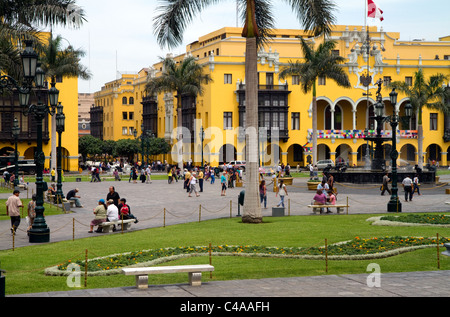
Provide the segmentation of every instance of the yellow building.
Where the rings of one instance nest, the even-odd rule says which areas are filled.
[[[368,128],[370,134],[374,134],[373,105],[375,101],[376,81],[380,79],[386,84],[392,81],[404,81],[411,84],[414,73],[421,67],[426,77],[439,73],[450,75],[450,42],[448,37],[441,37],[439,41],[399,41],[400,34],[369,27],[370,51],[368,56],[361,48],[366,40],[366,30],[360,26],[335,26],[330,38],[338,42],[334,53],[348,59],[343,66],[347,72],[353,88],[348,89],[340,88],[330,79],[320,78],[317,85],[318,141],[318,159],[344,160],[352,165],[363,165],[367,143],[364,139],[364,130]],[[207,34],[186,47],[186,54],[173,58],[178,61],[189,55],[195,56],[213,80],[206,88],[203,96],[192,97],[184,96],[182,101],[184,133],[183,150],[183,160],[200,164],[202,148],[199,134],[201,126],[206,131],[203,146],[204,160],[215,166],[222,162],[245,159],[245,132],[241,127],[245,127],[245,39],[241,37],[241,28],[226,27]],[[258,52],[259,92],[259,115],[261,159],[264,165],[273,165],[279,161],[295,166],[305,166],[310,159],[312,122],[311,118],[312,94],[303,94],[297,77],[293,76],[283,81],[279,79],[279,72],[288,62],[302,59],[298,37],[307,35],[301,30],[279,30],[274,31],[276,37]],[[133,78],[123,75],[121,79],[108,83],[101,92],[96,93],[96,106],[103,106],[104,115],[104,133],[114,140],[122,137],[121,133],[113,133],[107,128],[125,127],[124,122],[116,121],[117,116],[123,119],[126,106],[120,103],[123,98],[135,97],[135,105],[132,126],[141,134],[141,123],[145,130],[151,130],[174,145],[171,158],[173,162],[177,160],[176,140],[177,104],[174,94],[166,93],[155,97],[146,95],[144,89],[146,79],[161,75],[162,63],[155,63],[152,68],[139,72]],[[448,165],[447,155],[450,143],[444,139],[444,133],[450,126],[443,113],[425,108],[423,114],[423,125],[424,133],[423,148],[424,163],[435,159],[441,165]],[[418,161],[417,114],[407,122],[402,122],[399,127],[397,148],[400,153],[399,164],[406,163],[413,164]],[[403,115],[407,97],[400,94],[394,110],[388,97],[390,90],[383,85],[382,92],[386,115],[397,114]],[[388,136],[392,133],[389,123],[384,123],[383,135]],[[317,44],[323,41],[323,37],[308,38]],[[390,144],[385,144],[388,162]]]
[[[18,137],[18,147],[19,159],[33,160],[36,147],[36,125],[35,120],[32,114],[25,116],[20,109],[17,92],[11,95],[3,95],[0,99],[1,126],[0,139],[0,156],[14,155],[14,140],[11,133],[14,118],[18,118],[20,129],[20,133]],[[64,106],[63,110],[65,114],[65,130],[62,135],[62,168],[66,171],[78,171],[78,78],[57,78],[56,87],[59,91],[59,101]],[[57,146],[58,136],[56,132],[52,133],[52,116],[50,115],[43,121],[43,151],[46,158],[44,167],[50,169],[51,148],[52,138],[55,138]],[[37,103],[37,98],[31,93],[30,103]]]

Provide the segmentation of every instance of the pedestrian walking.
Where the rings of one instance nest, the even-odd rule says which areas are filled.
[[[10,217],[11,221],[11,233],[14,235],[18,227],[19,227],[21,218],[20,217],[20,208],[23,208],[23,205],[19,197],[20,193],[21,192],[17,189],[13,191],[13,195],[12,195],[7,199],[6,204],[6,215]]]
[[[151,169],[149,165],[147,165],[145,172],[146,170],[146,183],[150,183],[148,182],[152,183],[151,178]]]
[[[203,188],[204,176],[202,169],[200,169],[199,172],[198,177],[198,181],[200,190],[198,191],[203,192]]]
[[[410,177],[408,176],[406,176],[404,180],[403,178],[402,184],[404,188],[405,194],[405,201],[408,201],[408,197],[409,195],[409,200],[412,201],[412,194],[413,196],[412,189],[412,181]]]
[[[388,173],[386,172],[384,176],[383,176],[381,192],[381,195],[385,195],[384,194],[386,190],[391,196],[392,193],[390,188],[389,190],[388,183],[390,182],[390,178],[388,177]]]
[[[284,208],[285,208],[284,201],[285,196],[288,195],[286,187],[283,180],[281,180],[279,186],[278,185],[276,196],[279,195],[280,197],[280,201],[277,206],[278,208],[280,205]]]
[[[267,189],[265,184],[265,180],[262,180],[259,187],[260,197],[260,203],[262,204],[264,201],[264,208],[267,209]]]
[[[190,188],[188,197],[191,197],[192,192],[195,192],[196,196],[196,197],[201,196],[198,193],[196,188],[197,180],[196,176],[197,176],[195,172],[193,172],[189,180],[188,187],[189,185],[189,189]]]
[[[227,183],[226,172],[224,171],[221,176],[221,188],[222,186],[221,191],[222,189],[221,193],[221,196],[226,196]]]
[[[412,194],[414,195],[414,194],[417,188],[417,191],[418,195],[422,195],[420,193],[419,185],[420,187],[419,178],[418,174],[415,174],[415,177],[413,179],[413,190]]]

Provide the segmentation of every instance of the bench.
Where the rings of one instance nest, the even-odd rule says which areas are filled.
[[[122,225],[122,220],[116,220],[118,221],[104,222],[98,226],[101,226],[103,229],[102,233],[109,233],[114,225]],[[131,227],[131,223],[135,222],[135,219],[124,219],[123,222],[123,230],[127,230]]]
[[[187,272],[189,279],[189,284],[192,286],[201,286],[201,281],[202,273],[200,272],[214,271],[214,266],[208,265],[183,265],[179,266],[166,266],[152,267],[130,268],[123,268],[121,272],[125,275],[136,275],[136,287],[139,289],[148,289],[148,275],[151,274],[183,273]]]
[[[321,207],[322,208],[336,208],[337,213],[340,214],[344,212],[344,208],[347,208],[347,214],[348,212],[348,205],[341,204],[337,204],[335,205],[308,205],[309,208],[313,208],[313,212],[316,214],[320,214]]]

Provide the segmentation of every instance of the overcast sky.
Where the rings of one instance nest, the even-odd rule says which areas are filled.
[[[79,80],[79,93],[92,93],[98,91],[105,83],[116,79],[116,70],[124,72],[136,72],[157,62],[160,56],[164,56],[170,52],[176,55],[184,53],[186,44],[196,41],[201,36],[223,27],[230,26],[237,26],[236,17],[236,8],[234,0],[226,0],[221,4],[212,6],[197,17],[196,21],[188,26],[184,35],[184,44],[174,50],[161,49],[156,42],[153,30],[153,18],[156,14],[157,0],[78,0],[77,4],[85,10],[87,20],[80,29],[74,30],[59,28],[54,28],[54,34],[61,34],[72,46],[85,50],[86,56],[82,59],[82,63],[89,68],[94,77],[89,81]],[[367,18],[367,24],[381,26],[388,32],[400,32],[401,40],[410,40],[420,38],[428,40],[437,41],[439,37],[450,35],[450,0],[373,0],[383,11],[384,22],[380,22],[375,19]],[[334,0],[340,10],[336,13],[338,25],[363,25],[365,13],[365,0]],[[290,8],[284,1],[273,1],[277,28],[292,29],[302,29],[295,15],[291,13]]]

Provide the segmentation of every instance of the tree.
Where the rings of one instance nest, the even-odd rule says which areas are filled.
[[[170,149],[170,145],[168,144],[164,138],[151,138],[149,142],[149,155],[156,155],[165,154],[169,153]]]
[[[417,113],[418,121],[418,166],[423,169],[423,134],[422,117],[423,107],[440,111],[444,113],[450,113],[450,107],[446,100],[448,97],[448,89],[443,85],[450,77],[440,73],[432,76],[426,79],[421,67],[419,70],[414,73],[412,86],[408,85],[404,82],[396,81],[391,83],[388,87],[392,89],[394,88],[408,97],[415,112]]]
[[[95,155],[99,153],[102,153],[102,142],[101,140],[90,135],[86,135],[79,138],[78,144],[79,152],[82,156],[83,157],[83,161],[86,161],[87,155]]]
[[[246,122],[247,146],[246,191],[245,206],[242,221],[246,223],[262,223],[262,215],[260,206],[258,186],[259,182],[258,166],[259,162],[258,153],[258,97],[257,64],[257,46],[263,44],[270,36],[270,31],[275,24],[271,14],[272,6],[272,0],[238,0],[241,16],[245,21],[242,36],[246,38],[245,70],[246,90]],[[184,0],[161,0],[158,9],[162,13],[155,17],[154,25],[158,43],[162,46],[174,47],[182,43],[183,33],[188,23],[192,21],[196,15],[207,7],[220,1],[216,0],[188,1]],[[284,2],[290,5],[307,32],[311,30],[314,35],[331,33],[331,26],[334,22],[335,18],[332,13],[335,7],[333,1],[323,0],[310,1],[304,0],[285,0]]]
[[[139,141],[136,139],[121,139],[117,141],[116,140],[116,145],[115,149],[114,156],[118,156],[127,157],[128,162],[132,162],[135,154],[139,153],[140,147]]]
[[[76,0],[21,0],[19,1],[0,1],[0,42],[6,41],[14,47],[24,39],[32,39],[38,52],[42,51],[41,39],[39,34],[40,28],[56,25],[70,26],[76,28],[82,25],[85,20],[85,14],[83,9],[76,5]],[[13,51],[10,49],[6,50],[3,44],[0,48],[0,70],[11,75],[20,80],[21,75],[16,74],[14,70],[21,69],[21,63],[19,50]]]
[[[111,140],[103,140],[102,143],[101,148],[102,146],[101,153],[105,154],[104,155],[105,164],[107,161],[107,157],[108,155],[113,156],[115,152],[116,142],[117,141]]]
[[[159,77],[150,79],[146,85],[146,89],[151,95],[163,92],[176,92],[177,106],[177,119],[178,157],[180,170],[183,168],[182,151],[183,132],[181,128],[182,126],[182,104],[181,100],[183,95],[187,94],[193,96],[202,95],[204,91],[203,84],[207,84],[212,81],[211,77],[207,74],[203,74],[203,67],[197,63],[195,57],[189,56],[182,60],[179,64],[171,58],[161,59],[163,66],[163,74]]]
[[[325,77],[334,80],[339,86],[347,88],[351,87],[349,79],[347,75],[340,64],[345,62],[345,58],[334,54],[333,53],[336,43],[335,41],[326,40],[322,43],[314,51],[314,44],[306,41],[301,37],[301,46],[304,56],[305,61],[303,63],[299,61],[294,62],[290,61],[288,66],[283,68],[279,76],[283,79],[290,75],[298,75],[300,79],[301,87],[305,94],[312,90],[313,99],[312,100],[312,112],[313,134],[312,138],[313,150],[313,166],[317,161],[317,110],[316,87],[316,83],[319,77]]]

